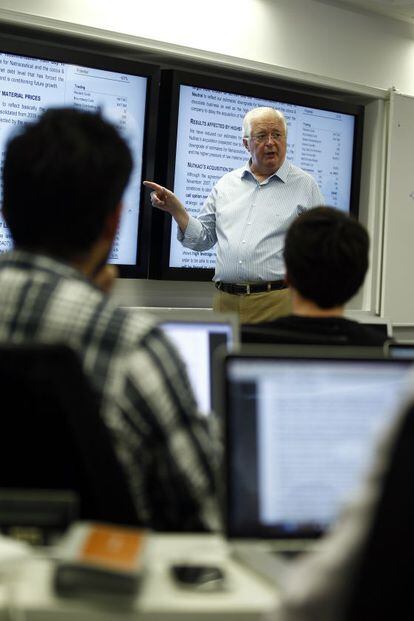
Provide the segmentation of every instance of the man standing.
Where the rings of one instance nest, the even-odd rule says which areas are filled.
[[[179,226],[178,238],[186,247],[200,251],[209,249],[217,243],[217,259],[214,280],[219,291],[214,300],[214,310],[238,313],[242,323],[252,323],[271,320],[290,312],[290,301],[284,278],[285,272],[282,254],[285,234],[291,222],[304,210],[323,203],[323,198],[313,177],[285,160],[286,150],[287,128],[285,118],[281,112],[272,108],[260,107],[248,112],[243,121],[243,144],[251,156],[246,165],[223,176],[216,184],[197,218],[190,216],[184,206],[172,192],[155,183],[145,181],[145,185],[153,190],[151,200],[153,205],[171,214]]]
[[[185,368],[176,351],[150,316],[118,308],[102,290],[108,287],[113,276],[105,267],[118,226],[122,208],[122,199],[132,168],[132,158],[128,147],[115,128],[98,115],[66,108],[46,111],[33,125],[23,126],[7,145],[3,173],[3,214],[13,238],[15,249],[0,256],[0,343],[64,343],[79,355],[85,373],[100,399],[101,416],[112,434],[115,450],[126,472],[140,523],[159,530],[203,529],[217,526],[215,510],[215,465],[219,456],[217,442],[207,427],[208,421],[198,413]]]

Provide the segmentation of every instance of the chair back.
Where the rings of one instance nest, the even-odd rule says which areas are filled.
[[[79,518],[137,525],[137,516],[124,471],[116,455],[111,434],[100,416],[100,401],[84,375],[79,359],[72,350],[62,345],[2,345],[0,349],[0,380],[2,449],[0,453],[0,488],[8,490],[72,490],[79,496]]]

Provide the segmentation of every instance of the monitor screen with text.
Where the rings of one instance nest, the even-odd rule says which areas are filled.
[[[0,53],[0,90],[1,94],[0,115],[0,143],[1,161],[3,162],[6,143],[16,127],[35,121],[40,114],[50,107],[72,107],[87,111],[101,111],[103,116],[115,125],[127,141],[134,156],[134,166],[130,181],[124,196],[124,207],[120,224],[112,249],[110,263],[125,265],[135,265],[137,261],[140,199],[147,89],[147,77],[103,69],[5,53]],[[12,247],[12,239],[4,221],[0,215],[0,251],[4,252]]]
[[[230,360],[226,368],[228,473],[230,511],[234,532],[276,533],[283,536],[302,536],[323,533],[332,525],[344,504],[354,496],[372,464],[376,445],[394,418],[409,384],[412,361],[377,359],[370,360],[348,359],[300,359],[252,358],[240,356]]]
[[[192,215],[197,216],[213,186],[226,173],[245,165],[249,156],[242,142],[242,121],[247,111],[259,106],[268,106],[282,110],[287,122],[287,160],[311,174],[318,183],[326,204],[349,212],[351,207],[351,194],[354,148],[355,115],[318,108],[289,103],[181,84],[179,88],[178,118],[175,160],[174,191]],[[172,221],[169,266],[173,268],[194,268],[215,269],[215,248],[200,253],[183,247],[177,239],[177,224]]]
[[[187,372],[196,398],[198,408],[202,414],[208,414],[212,409],[214,398],[214,376],[215,352],[217,348],[224,345],[230,348],[234,343],[234,334],[233,326],[224,322],[204,321],[167,321],[160,323],[162,328],[177,348],[187,368]]]

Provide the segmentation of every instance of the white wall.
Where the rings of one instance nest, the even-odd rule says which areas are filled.
[[[386,89],[392,86],[407,94],[414,94],[414,27],[407,23],[379,16],[357,12],[321,1],[309,0],[210,0],[206,2],[198,0],[152,0],[148,2],[132,0],[0,0],[0,8],[34,16],[127,34],[132,36],[246,59],[369,86]]]

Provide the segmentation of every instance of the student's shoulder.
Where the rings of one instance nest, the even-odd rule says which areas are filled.
[[[112,296],[104,295],[100,292],[96,290],[91,292],[89,298],[90,308],[87,315],[93,318],[95,330],[100,339],[107,343],[108,348],[116,348],[118,352],[124,352],[125,355],[130,351],[134,351],[147,340],[156,337],[162,339],[162,334],[158,326],[157,318],[140,308],[118,306]]]
[[[148,338],[149,335],[155,335],[162,339],[162,334],[159,328],[157,318],[149,312],[140,308],[116,306],[110,299],[105,306],[105,312],[109,314],[114,325],[119,327],[122,339],[128,343],[133,343]]]
[[[375,345],[381,347],[388,340],[387,336],[383,334],[378,330],[361,322],[348,318],[345,317],[341,318],[344,329],[348,334],[351,337],[355,338],[360,345]]]

